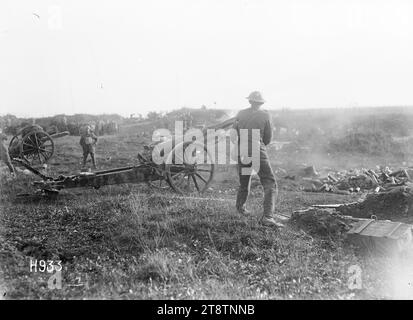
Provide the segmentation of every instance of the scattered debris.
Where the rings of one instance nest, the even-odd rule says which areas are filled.
[[[387,167],[378,167],[376,171],[371,169],[356,169],[348,171],[332,172],[328,172],[324,177],[314,178],[321,175],[315,171],[314,167],[308,167],[303,169],[302,176],[306,177],[301,178],[302,186],[302,190],[308,192],[327,192],[341,194],[357,193],[371,190],[375,192],[387,191],[393,188],[406,185],[411,179],[411,174],[408,169],[400,169],[393,171]],[[288,179],[295,180],[298,176],[286,175],[283,179]]]

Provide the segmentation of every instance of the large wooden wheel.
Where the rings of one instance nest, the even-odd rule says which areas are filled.
[[[202,193],[207,190],[213,179],[214,171],[214,163],[212,158],[206,147],[198,144],[195,142],[186,142],[174,147],[174,148],[166,159],[165,169],[168,182],[174,191],[181,194]],[[183,148],[182,156],[177,152],[178,148]]]
[[[30,132],[23,136],[20,142],[20,154],[21,158],[30,164],[34,166],[43,164],[47,162],[52,156],[54,152],[54,143],[50,135],[43,131],[37,131],[35,132]]]

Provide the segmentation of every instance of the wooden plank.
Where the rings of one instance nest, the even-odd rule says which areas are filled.
[[[403,224],[401,223],[397,223],[389,232],[385,237],[391,238],[391,235]]]
[[[358,234],[362,231],[373,222],[376,220],[370,219],[365,221],[364,221],[357,226],[358,227],[354,227],[346,233],[350,234]]]

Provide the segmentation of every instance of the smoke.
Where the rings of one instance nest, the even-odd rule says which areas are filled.
[[[236,116],[238,112],[239,111],[233,110],[225,110],[225,114],[221,117],[218,120],[217,118],[217,122],[223,122],[227,120]]]
[[[394,259],[389,265],[388,272],[387,281],[389,285],[389,294],[390,298],[395,299],[413,299],[413,261],[412,257],[407,258],[399,256]]]

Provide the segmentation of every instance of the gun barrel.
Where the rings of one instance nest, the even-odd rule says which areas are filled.
[[[68,131],[63,131],[65,132],[60,132],[50,135],[50,137],[54,138],[58,138],[66,136],[70,134]]]
[[[204,134],[205,134],[207,129],[214,129],[216,130],[223,129],[227,128],[231,126],[235,123],[236,119],[235,117],[231,118],[226,120],[226,121],[213,125],[209,126],[204,129]]]

